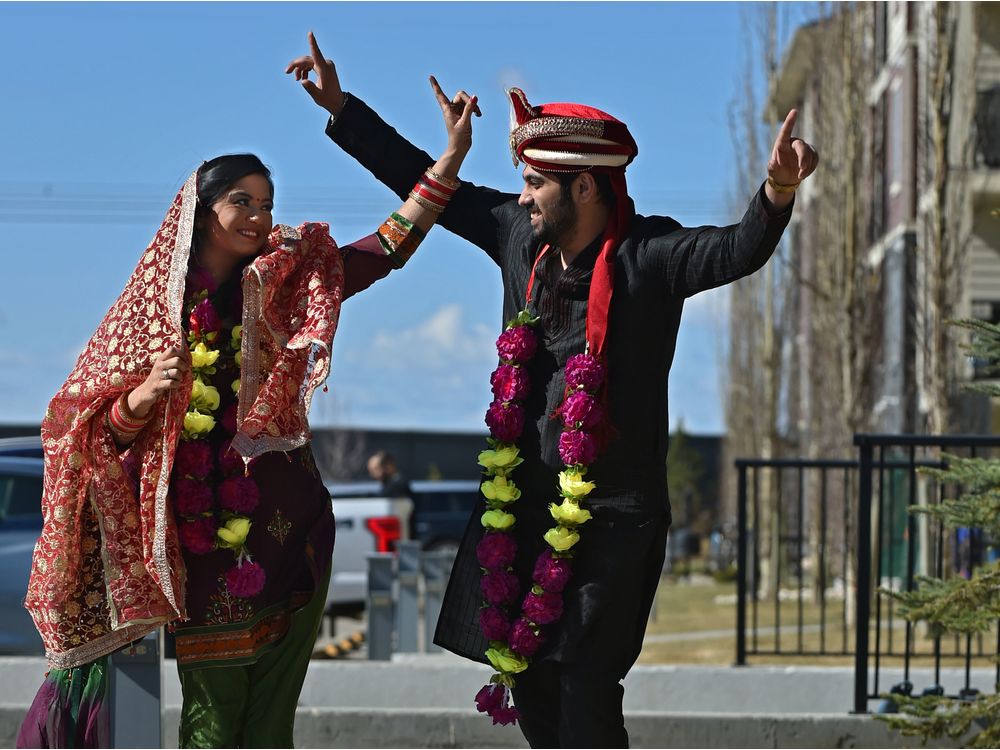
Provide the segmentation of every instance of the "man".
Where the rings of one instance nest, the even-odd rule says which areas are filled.
[[[384,450],[379,450],[370,457],[367,463],[367,469],[370,476],[380,483],[382,493],[388,497],[409,497],[411,493],[409,483],[400,473],[392,455]]]
[[[741,223],[729,227],[685,229],[668,217],[636,215],[626,189],[625,168],[638,152],[626,126],[600,110],[578,105],[531,106],[520,90],[509,92],[517,124],[510,137],[515,161],[524,163],[521,196],[461,182],[439,223],[486,251],[500,268],[504,292],[504,318],[511,321],[526,304],[537,317],[538,350],[526,365],[531,389],[524,401],[524,428],[517,442],[523,462],[511,475],[523,494],[515,507],[517,556],[512,563],[522,592],[531,586],[532,564],[545,546],[542,536],[553,524],[547,505],[558,499],[561,421],[550,418],[565,396],[564,363],[587,349],[607,366],[602,402],[610,418],[603,450],[589,467],[587,478],[597,484],[585,502],[593,517],[581,529],[561,618],[544,631],[545,643],[516,678],[513,693],[523,732],[532,747],[624,747],[629,743],[622,716],[623,678],[637,658],[662,565],[670,516],[664,469],[668,439],[667,380],[684,300],[695,293],[733,281],[760,268],[772,254],[789,219],[795,187],[817,167],[816,151],[791,135],[796,113],[790,112],[775,143],[766,184],[755,194]],[[432,160],[389,127],[361,99],[343,93],[333,63],[325,59],[310,34],[311,55],[294,60],[288,67],[316,102],[330,113],[327,135],[400,196],[405,196]],[[480,662],[489,644],[480,631],[481,572],[475,549],[484,532],[477,512],[472,516],[454,567],[435,636],[438,645]],[[450,102],[456,107],[471,99],[461,91]],[[442,105],[450,103],[435,84]]]

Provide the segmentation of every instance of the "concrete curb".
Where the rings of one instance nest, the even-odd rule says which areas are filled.
[[[918,740],[893,733],[882,723],[868,716],[834,715],[748,715],[712,713],[692,714],[649,712],[627,712],[626,721],[632,748],[916,748],[921,746]],[[472,710],[302,708],[296,714],[295,745],[300,748],[526,748],[526,744],[517,728],[492,726],[486,718]],[[0,748],[13,748],[17,730],[28,706],[0,705]],[[164,710],[164,747],[177,747],[177,732],[180,710],[176,705]],[[930,748],[960,747],[958,743],[927,743]]]

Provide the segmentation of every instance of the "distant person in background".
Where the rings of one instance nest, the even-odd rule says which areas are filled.
[[[379,450],[369,458],[367,465],[369,475],[381,484],[381,492],[388,497],[411,497],[411,489],[408,481],[400,473],[392,455],[384,450]]]
[[[107,655],[163,625],[175,624],[177,660],[183,697],[179,733],[180,747],[292,747],[295,710],[326,601],[335,529],[330,499],[313,460],[307,416],[314,389],[326,380],[341,302],[404,264],[441,212],[470,144],[473,101],[460,112],[442,106],[448,138],[445,154],[423,174],[412,195],[371,235],[343,248],[333,243],[327,224],[273,225],[274,189],[269,170],[251,154],[221,156],[203,164],[182,187],[123,291],[85,347],[67,381],[50,403],[42,424],[45,465],[42,536],[36,545],[26,603],[44,642],[50,669],[18,734],[18,747],[110,747]],[[426,199],[420,194],[425,181],[446,186]]]

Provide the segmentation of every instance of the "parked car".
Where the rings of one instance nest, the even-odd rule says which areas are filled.
[[[346,611],[363,609],[367,594],[368,554],[376,552],[395,552],[397,541],[409,538],[410,518],[413,511],[413,502],[409,497],[392,498],[383,496],[379,484],[374,482],[357,482],[353,483],[327,483],[327,488],[333,500],[333,508],[336,519],[336,539],[330,584],[327,596],[327,610]]]
[[[42,642],[23,603],[31,568],[32,551],[42,528],[40,501],[42,490],[43,462],[40,456],[9,455],[0,452],[0,654],[39,655],[44,653]],[[39,454],[41,441],[36,440]]]
[[[411,526],[413,538],[421,542],[424,549],[457,551],[471,514],[481,501],[480,482],[475,480],[441,480],[437,481],[416,481],[411,483],[412,498],[414,503],[414,514]]]

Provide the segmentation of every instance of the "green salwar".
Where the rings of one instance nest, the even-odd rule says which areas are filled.
[[[330,575],[329,571],[308,604],[292,613],[288,633],[274,648],[267,650],[254,664],[189,670],[180,672],[183,701],[179,733],[179,747],[187,748],[292,748],[295,711],[322,618]]]

